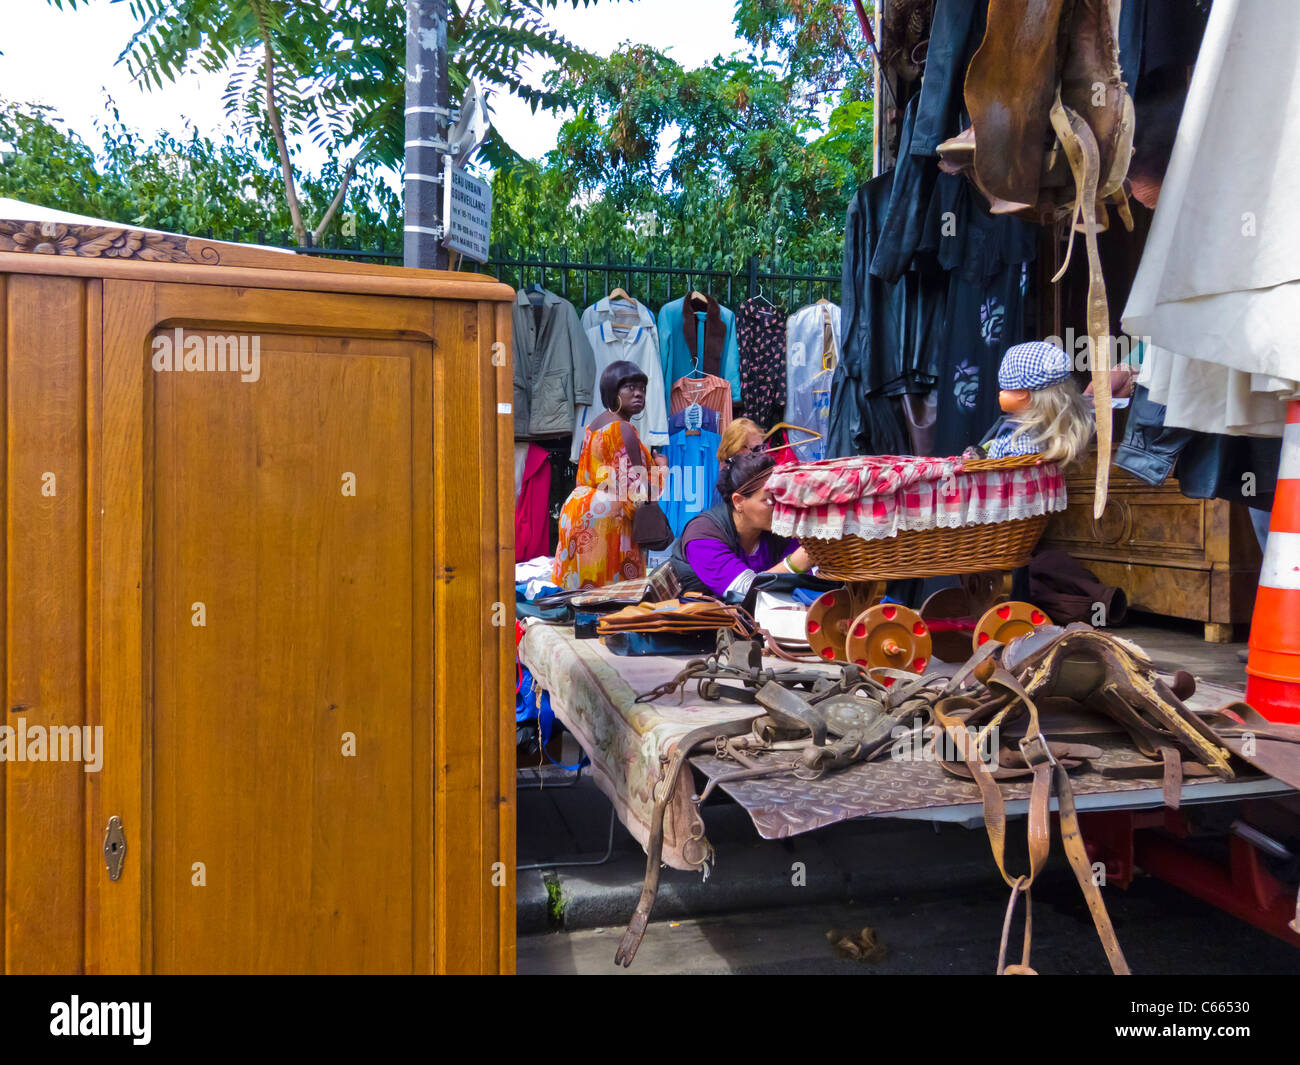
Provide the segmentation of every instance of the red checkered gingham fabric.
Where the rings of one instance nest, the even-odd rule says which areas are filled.
[[[964,473],[962,459],[901,456],[867,456],[780,465],[766,484],[776,503],[772,527],[777,534],[826,539],[855,535],[868,539],[890,537],[901,531],[1009,521],[1064,509],[1066,500],[1064,477],[1055,464]]]

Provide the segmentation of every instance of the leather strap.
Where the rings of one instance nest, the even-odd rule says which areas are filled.
[[[934,716],[960,754],[982,795],[985,820],[995,864],[1011,891],[1001,939],[997,971],[999,975],[1035,974],[1030,964],[1032,936],[1031,886],[1046,862],[1050,849],[1050,801],[1054,791],[1058,798],[1060,830],[1065,853],[1083,893],[1111,969],[1116,975],[1130,973],[1114,932],[1080,834],[1067,768],[1056,760],[1040,730],[1037,706],[1018,681],[999,666],[985,682],[986,686],[1001,688],[1015,697],[996,713],[982,734],[999,725],[1017,703],[1023,704],[1029,719],[1020,749],[1033,776],[1028,811],[1028,837],[1029,873],[1011,877],[1005,866],[1006,813],[1004,800],[993,773],[978,759],[979,740],[972,741],[958,712],[973,701],[959,696],[944,698],[935,706]],[[1006,951],[1012,916],[1021,893],[1026,898],[1026,915],[1021,962],[1007,966]]]
[[[1092,351],[1091,373],[1093,388],[1097,443],[1094,518],[1100,519],[1106,506],[1112,445],[1112,412],[1111,408],[1109,310],[1097,239],[1097,198],[1100,173],[1100,152],[1093,131],[1082,118],[1063,104],[1058,89],[1050,114],[1051,125],[1061,144],[1074,177],[1076,196],[1071,225],[1070,242],[1064,263],[1054,282],[1062,276],[1068,264],[1076,227],[1081,225],[1084,232],[1089,274],[1086,318]]]
[[[1047,744],[1050,755],[1069,770],[1080,767],[1086,761],[1100,757],[1103,753],[1100,747],[1084,744],[1074,744],[1051,741]],[[988,771],[995,780],[1014,780],[1032,776],[1034,771],[1033,767],[1024,763],[1019,753],[1004,747],[999,753],[997,767]],[[940,765],[947,772],[963,779],[972,779],[968,767],[963,763],[953,763],[940,760]]]
[[[1163,801],[1168,808],[1177,810],[1180,806],[1183,779],[1181,753],[1177,748],[1170,746],[1160,746],[1159,751],[1163,764]]]
[[[1027,886],[1028,877],[1018,877],[1012,887],[1012,892],[1006,911],[1000,941],[996,975],[1037,975],[1036,971],[1029,965],[1029,952],[1032,935],[1032,905]],[[1023,890],[1026,904],[1024,941],[1021,962],[1015,965],[1007,966],[1005,960],[1011,923],[1018,900]]]
[[[1058,766],[1056,770],[1056,786],[1059,814],[1059,825],[1063,846],[1068,860],[1081,888],[1112,971],[1116,975],[1132,975],[1119,944],[1099,887],[1093,879],[1092,869],[1081,834],[1070,781],[1064,769]]]
[[[616,951],[615,965],[630,966],[643,939],[657,894],[664,836],[664,818],[681,769],[694,749],[702,745],[715,743],[717,738],[741,735],[751,730],[754,717],[707,725],[687,733],[678,743],[661,779],[655,784],[650,836],[647,848],[647,863],[643,889],[634,913]]]
[[[1216,710],[1196,712],[1199,720],[1211,727],[1217,735],[1239,738],[1247,734],[1285,742],[1300,743],[1300,726],[1271,722],[1252,707],[1243,702],[1234,702]]]

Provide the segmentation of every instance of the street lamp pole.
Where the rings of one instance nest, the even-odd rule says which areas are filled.
[[[404,206],[404,265],[408,267],[446,269],[447,252],[442,246],[443,156],[446,148],[449,114],[448,103],[447,0],[406,0],[407,17]]]

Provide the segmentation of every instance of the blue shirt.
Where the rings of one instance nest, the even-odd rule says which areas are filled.
[[[666,455],[668,462],[660,504],[676,537],[680,535],[688,521],[704,511],[712,504],[718,470],[717,453],[721,438],[718,433],[703,429],[696,434],[688,434],[684,428],[670,432]]]
[[[673,382],[689,374],[694,367],[683,329],[684,297],[663,305],[659,313],[658,331],[665,389],[670,395]],[[731,385],[733,404],[741,400],[739,360],[735,313],[724,307],[719,307],[720,319],[726,333],[720,357],[720,369],[717,374]],[[702,334],[705,317],[705,312],[693,312],[697,325],[697,338]],[[697,352],[703,346],[697,342]],[[705,370],[701,360],[700,370]]]

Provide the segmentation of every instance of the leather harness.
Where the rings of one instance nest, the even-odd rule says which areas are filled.
[[[947,772],[971,779],[979,790],[993,859],[1010,892],[996,970],[1000,974],[1033,974],[1031,889],[1051,850],[1051,799],[1056,797],[1063,850],[1082,892],[1113,973],[1129,974],[1082,839],[1069,772],[1102,753],[1088,744],[1051,741],[1042,732],[1039,703],[1063,699],[1106,715],[1119,724],[1162,774],[1166,804],[1177,807],[1184,774],[1234,778],[1233,755],[1292,785],[1300,788],[1300,727],[1271,724],[1241,702],[1198,716],[1181,701],[1191,690],[1181,676],[1171,690],[1136,646],[1083,624],[1062,629],[1049,626],[1005,645],[990,640],[949,679],[841,664],[841,675],[763,668],[763,639],[743,640],[721,631],[716,655],[689,663],[674,680],[638,698],[646,701],[682,689],[694,678],[701,698],[755,702],[765,713],[693,730],[679,741],[655,787],[645,881],[639,902],[615,955],[616,964],[630,965],[645,933],[658,889],[666,809],[688,757],[706,747],[739,768],[714,777],[695,800],[686,860],[707,869],[711,856],[698,806],[718,784],[787,772],[808,779],[877,757],[890,748],[898,725],[913,722],[913,732],[934,723],[952,754],[939,757]],[[1012,875],[1005,866],[1006,808],[999,782],[1031,776],[1027,823],[1028,871]],[[995,769],[982,754],[1006,723],[1025,717],[1025,730],[1015,749],[1002,752]],[[1026,900],[1020,961],[1007,964],[1007,944],[1020,896]],[[1274,743],[1272,755],[1256,755],[1255,744]]]

